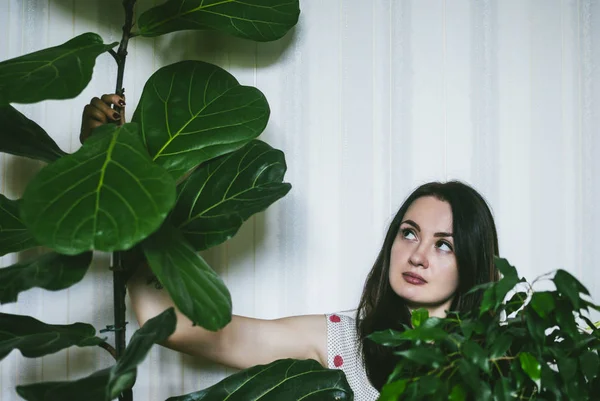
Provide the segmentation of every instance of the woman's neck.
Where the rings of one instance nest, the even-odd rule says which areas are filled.
[[[422,305],[416,304],[412,305],[408,305],[409,310],[412,315],[412,311],[421,308],[426,309],[429,313],[429,317],[435,317],[444,318],[447,316],[447,312],[450,308],[452,304],[453,299],[450,299],[440,304],[432,305]]]

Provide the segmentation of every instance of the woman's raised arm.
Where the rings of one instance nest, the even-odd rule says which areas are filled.
[[[231,322],[221,330],[214,332],[192,325],[191,321],[176,309],[177,315],[177,325],[176,330],[163,345],[169,348],[192,355],[202,357],[227,366],[243,369],[260,364],[266,364],[278,359],[288,358],[301,359],[314,359],[327,368],[326,321],[324,315],[314,315],[298,316],[272,320],[256,319],[233,315]],[[153,274],[147,267],[141,267],[128,282],[128,290],[132,303],[132,307],[140,325],[170,307],[174,305],[165,289],[157,289],[155,285],[148,283]]]

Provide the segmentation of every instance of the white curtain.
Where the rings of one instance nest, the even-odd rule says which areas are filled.
[[[501,253],[528,279],[562,267],[584,282],[597,303],[600,299],[600,274],[594,254],[600,243],[600,27],[600,2],[595,0],[303,0],[299,26],[279,42],[260,44],[211,33],[182,32],[153,39],[136,38],[130,42],[125,81],[129,117],[135,108],[146,80],[157,68],[186,58],[213,62],[234,74],[241,83],[258,87],[268,99],[273,113],[262,139],[285,152],[292,191],[285,198],[247,222],[235,238],[204,255],[231,289],[235,313],[264,318],[355,309],[366,274],[374,261],[390,218],[411,190],[425,181],[460,179],[480,190],[493,208],[499,232]],[[98,32],[107,43],[120,40],[123,17],[120,0],[0,0],[0,61],[58,44],[86,31]],[[31,315],[49,323],[89,322],[99,330],[112,323],[112,287],[108,255],[97,254],[91,272],[76,286],[58,293],[34,289],[20,295],[18,303],[0,306],[1,312]],[[164,400],[169,396],[194,391],[217,382],[232,370],[210,365],[157,346],[141,366],[134,392],[136,400]],[[79,378],[111,364],[110,356],[102,350],[73,348],[39,359],[25,359],[16,351],[0,363],[0,401],[19,400],[13,388],[18,384]],[[91,83],[78,98],[17,107],[47,130],[64,150],[72,152],[79,147],[78,134],[82,107],[93,97],[115,90],[116,65],[109,54],[99,57]],[[0,190],[10,198],[18,198],[41,164],[17,157],[0,155]],[[2,267],[34,255],[30,253],[2,257]],[[162,1],[138,0],[138,13]],[[138,327],[134,317],[128,312],[128,336]]]

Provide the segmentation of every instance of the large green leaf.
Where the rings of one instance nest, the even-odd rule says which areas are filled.
[[[434,368],[437,368],[445,363],[446,359],[442,352],[439,348],[429,347],[428,348],[422,347],[415,347],[405,351],[395,352],[396,355],[402,356],[418,364],[423,365],[430,365]]]
[[[33,358],[53,353],[72,346],[95,346],[105,341],[95,336],[95,328],[89,324],[79,323],[68,325],[49,325],[31,317],[25,316],[0,313],[0,360],[7,356],[14,349],[19,349],[24,357]]]
[[[402,380],[395,381],[393,382],[389,382],[383,386],[378,401],[397,401],[400,395],[404,394],[404,392],[407,386],[407,378]]]
[[[61,382],[44,382],[18,386],[16,389],[19,396],[28,401],[56,401],[60,400],[81,401],[108,401],[107,390],[107,386],[112,368],[107,368],[96,372],[89,376],[70,382],[65,381]]]
[[[381,345],[392,347],[405,345],[407,340],[420,343],[423,342],[443,340],[449,336],[448,332],[441,328],[435,327],[426,327],[422,326],[417,329],[412,329],[401,331],[401,332],[388,329],[389,330],[374,332],[368,336],[369,339]]]
[[[592,381],[598,374],[600,367],[600,358],[598,354],[590,350],[583,352],[579,358],[580,365],[581,369],[585,376],[588,381]]]
[[[44,168],[27,187],[21,207],[21,217],[39,242],[65,254],[75,254],[94,249],[108,252],[128,249],[158,229],[174,204],[176,195],[175,183],[166,171],[152,163],[139,138],[136,124],[126,124],[121,127],[110,124],[97,128],[94,134],[76,153],[62,158]]]
[[[546,318],[555,308],[555,304],[553,294],[553,292],[540,292],[542,291],[533,293],[530,301],[530,305],[541,318]]]
[[[112,368],[104,369],[82,379],[69,382],[49,382],[18,386],[17,391],[22,398],[29,401],[66,400],[75,401],[108,401],[117,398],[120,393],[132,387],[135,381],[137,372],[137,366],[143,361],[153,344],[163,342],[174,332],[176,325],[176,315],[172,307],[154,318],[147,321],[143,327],[134,333],[129,344],[120,360]]]
[[[422,322],[426,321],[429,317],[429,313],[427,309],[423,308],[418,308],[420,309],[413,310],[411,314],[411,319],[412,327],[415,328],[419,328]]]
[[[467,391],[464,386],[460,383],[454,385],[449,396],[449,400],[452,401],[465,401],[467,396]]]
[[[468,340],[463,343],[461,347],[463,354],[467,358],[475,365],[484,372],[489,373],[489,367],[488,354],[478,343],[474,341]]]
[[[531,354],[527,352],[519,353],[519,360],[521,364],[521,367],[525,373],[529,376],[532,381],[536,383],[538,389],[540,388],[541,370],[541,365],[539,361]]]
[[[514,395],[515,393],[511,386],[510,380],[505,377],[498,378],[494,387],[494,401],[511,401],[515,399]]]
[[[504,356],[507,352],[512,344],[514,337],[504,333],[498,337],[490,344],[488,343],[489,349],[490,347],[489,353],[490,358],[496,358]]]
[[[170,398],[166,401],[220,401],[224,400],[233,401],[300,401],[320,401],[335,400],[340,401],[353,399],[352,392],[342,371],[337,369],[332,370],[323,368],[319,363],[313,360],[304,360],[282,359],[267,365],[260,365],[239,372],[230,376],[213,386],[201,391],[181,396]]]
[[[515,267],[511,265],[507,260],[503,258],[495,257],[494,260],[496,266],[503,276],[501,280],[496,284],[495,289],[495,299],[497,303],[503,302],[506,295],[509,291],[513,289],[516,284],[520,281]]]
[[[589,291],[573,276],[569,273],[564,270],[559,269],[555,275],[553,279],[558,291],[569,299],[575,309],[580,309],[581,300],[579,294],[582,293],[589,296]]]
[[[19,293],[34,287],[38,287],[54,291],[65,289],[80,281],[85,276],[92,259],[92,252],[88,252],[74,256],[70,256],[53,253],[46,254],[35,259],[24,263],[18,263],[8,267],[0,269],[0,304],[11,302],[16,302]]]
[[[143,242],[143,249],[150,266],[160,282],[168,291],[178,309],[195,323],[207,329],[215,331],[223,327],[230,322],[232,306],[230,293],[220,278],[203,259],[188,243],[178,229],[174,228],[167,222],[159,231]]]
[[[479,390],[479,386],[480,378],[479,371],[475,365],[466,359],[461,359],[457,361],[458,371],[463,379],[463,383],[469,387],[471,391],[477,393]]]
[[[47,162],[51,162],[67,154],[62,151],[50,136],[37,124],[26,117],[12,106],[8,105],[6,106],[0,106],[0,152],[8,153],[40,160]]]
[[[183,61],[165,67],[154,73],[145,86],[138,106],[131,120],[139,123],[143,139],[153,160],[168,170],[175,178],[179,178],[199,164],[216,157],[238,149],[259,135],[264,129],[268,121],[270,110],[264,95],[257,88],[241,86],[233,76],[219,67],[199,61]]]
[[[0,194],[0,256],[13,252],[17,252],[37,246],[37,244],[27,229],[19,216],[19,201],[15,200],[11,200]]]
[[[116,46],[118,42],[104,44],[102,38],[94,33],[84,33],[59,46],[49,48],[12,59],[0,63],[0,105],[5,105],[9,103],[33,103],[48,99],[64,99],[76,97],[87,85],[91,79],[93,69],[97,56]]]
[[[300,12],[298,0],[170,0],[165,3],[156,7],[152,8],[141,15],[138,20],[139,34],[150,37],[182,30],[215,30],[227,33],[232,35],[257,41],[271,41],[281,38],[297,23]]]
[[[172,215],[173,221],[180,229],[196,250],[203,250],[221,243],[235,235],[243,222],[256,213],[264,210],[270,205],[287,194],[291,188],[290,184],[282,182],[286,169],[285,159],[283,153],[258,140],[254,140],[243,148],[206,164],[194,171],[178,189],[178,199]]]

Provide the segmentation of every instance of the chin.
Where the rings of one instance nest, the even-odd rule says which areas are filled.
[[[431,288],[428,288],[428,283],[421,286],[405,285],[402,283],[391,283],[391,286],[395,294],[401,298],[410,306],[414,308],[425,307],[435,307],[444,304],[450,299],[452,295],[441,298],[432,298],[429,296],[432,290]]]
[[[432,300],[428,300],[426,296],[424,296],[427,292],[427,284],[418,287],[410,285],[411,286],[406,285],[403,283],[391,283],[391,286],[395,294],[410,304],[423,304],[430,303]]]

